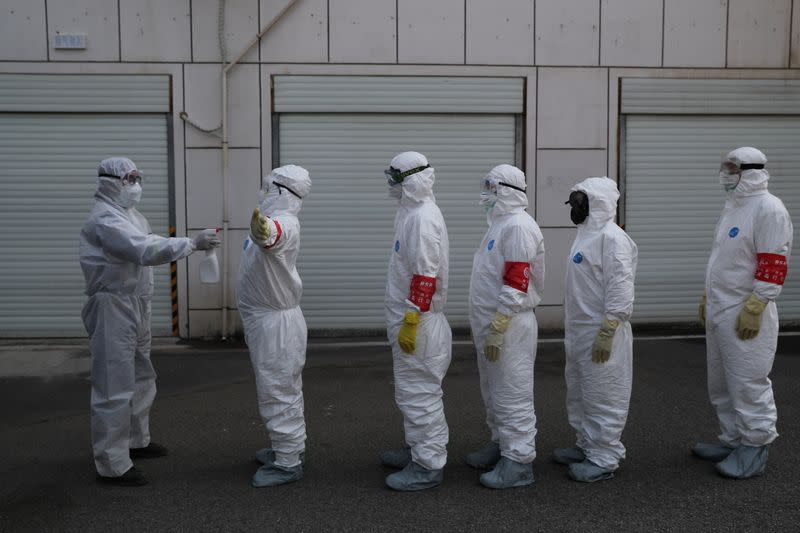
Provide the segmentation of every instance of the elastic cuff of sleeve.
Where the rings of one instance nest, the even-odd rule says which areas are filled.
[[[491,328],[500,333],[504,333],[507,331],[511,317],[511,316],[503,314],[498,311],[495,314],[493,319],[491,323]]]
[[[615,332],[620,325],[620,321],[615,319],[610,319],[607,317],[603,319],[601,329],[611,332]]]
[[[765,302],[759,299],[755,293],[752,293],[746,302],[744,308],[748,313],[756,315],[760,315],[764,310],[768,302],[769,301]]]
[[[417,325],[419,322],[419,314],[415,311],[407,311],[404,316],[404,323],[411,325]]]

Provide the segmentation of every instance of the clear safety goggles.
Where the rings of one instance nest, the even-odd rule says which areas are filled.
[[[108,177],[117,179],[121,179],[123,185],[141,184],[143,179],[142,174],[137,170],[133,170],[120,177],[112,174],[104,173],[99,174],[100,177]]]
[[[401,171],[393,167],[389,167],[388,169],[384,170],[387,180],[390,185],[394,185],[402,183],[406,177],[431,167],[429,165],[425,165],[410,169],[406,171]]]

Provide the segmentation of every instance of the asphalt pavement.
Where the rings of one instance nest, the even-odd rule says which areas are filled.
[[[455,343],[452,363],[444,383],[444,402],[450,429],[449,457],[441,487],[416,493],[395,493],[384,486],[384,477],[393,471],[380,465],[378,451],[402,443],[402,422],[393,400],[391,352],[383,340],[355,339],[350,342],[319,340],[310,342],[304,379],[308,439],[304,480],[284,487],[253,489],[248,481],[256,469],[253,452],[267,445],[266,431],[258,416],[253,375],[246,349],[242,344],[196,343],[157,343],[152,356],[159,375],[159,393],[151,416],[152,439],[170,448],[169,457],[136,462],[150,478],[150,485],[132,489],[97,484],[90,451],[88,410],[89,388],[85,347],[72,345],[56,357],[41,347],[7,344],[0,351],[0,359],[31,362],[50,354],[51,368],[46,372],[26,371],[0,378],[0,531],[671,531],[800,531],[800,336],[782,336],[772,375],[779,414],[779,439],[772,445],[766,474],[744,482],[720,478],[711,464],[693,458],[688,450],[697,439],[714,440],[717,425],[707,397],[703,338],[637,338],[634,348],[634,382],[629,419],[623,438],[628,456],[613,480],[584,485],[567,479],[565,468],[550,461],[551,450],[575,442],[566,420],[563,347],[556,339],[540,343],[535,369],[538,458],[534,462],[535,485],[497,492],[480,486],[477,473],[463,462],[464,455],[488,442],[474,352],[467,339]]]

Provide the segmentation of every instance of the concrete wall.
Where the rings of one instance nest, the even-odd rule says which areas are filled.
[[[558,274],[575,232],[564,209],[559,209],[571,185],[580,177],[602,174],[617,176],[618,80],[624,75],[694,77],[797,77],[800,64],[800,0],[436,0],[300,0],[232,73],[229,86],[232,243],[239,243],[246,233],[248,209],[272,158],[270,77],[275,74],[527,76],[526,170],[530,184],[532,212],[542,226],[548,251],[548,280],[539,322],[547,328],[561,325],[562,280]],[[192,235],[199,229],[221,224],[221,151],[219,139],[183,124],[178,114],[184,109],[194,122],[209,128],[219,125],[221,57],[217,40],[218,0],[4,0],[0,8],[0,72],[168,73],[172,75],[178,233]],[[198,257],[181,263],[181,335],[202,336],[218,333],[222,298],[220,286],[200,286],[196,273]],[[228,57],[236,55],[289,0],[227,0],[225,36]],[[59,32],[88,34],[86,50],[55,50],[52,38]],[[230,268],[231,305],[239,251],[233,245]],[[239,314],[229,313],[236,329]]]

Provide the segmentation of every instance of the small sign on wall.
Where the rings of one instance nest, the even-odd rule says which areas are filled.
[[[54,36],[54,49],[68,49],[79,50],[86,49],[87,35],[85,34],[73,34],[59,33]]]

